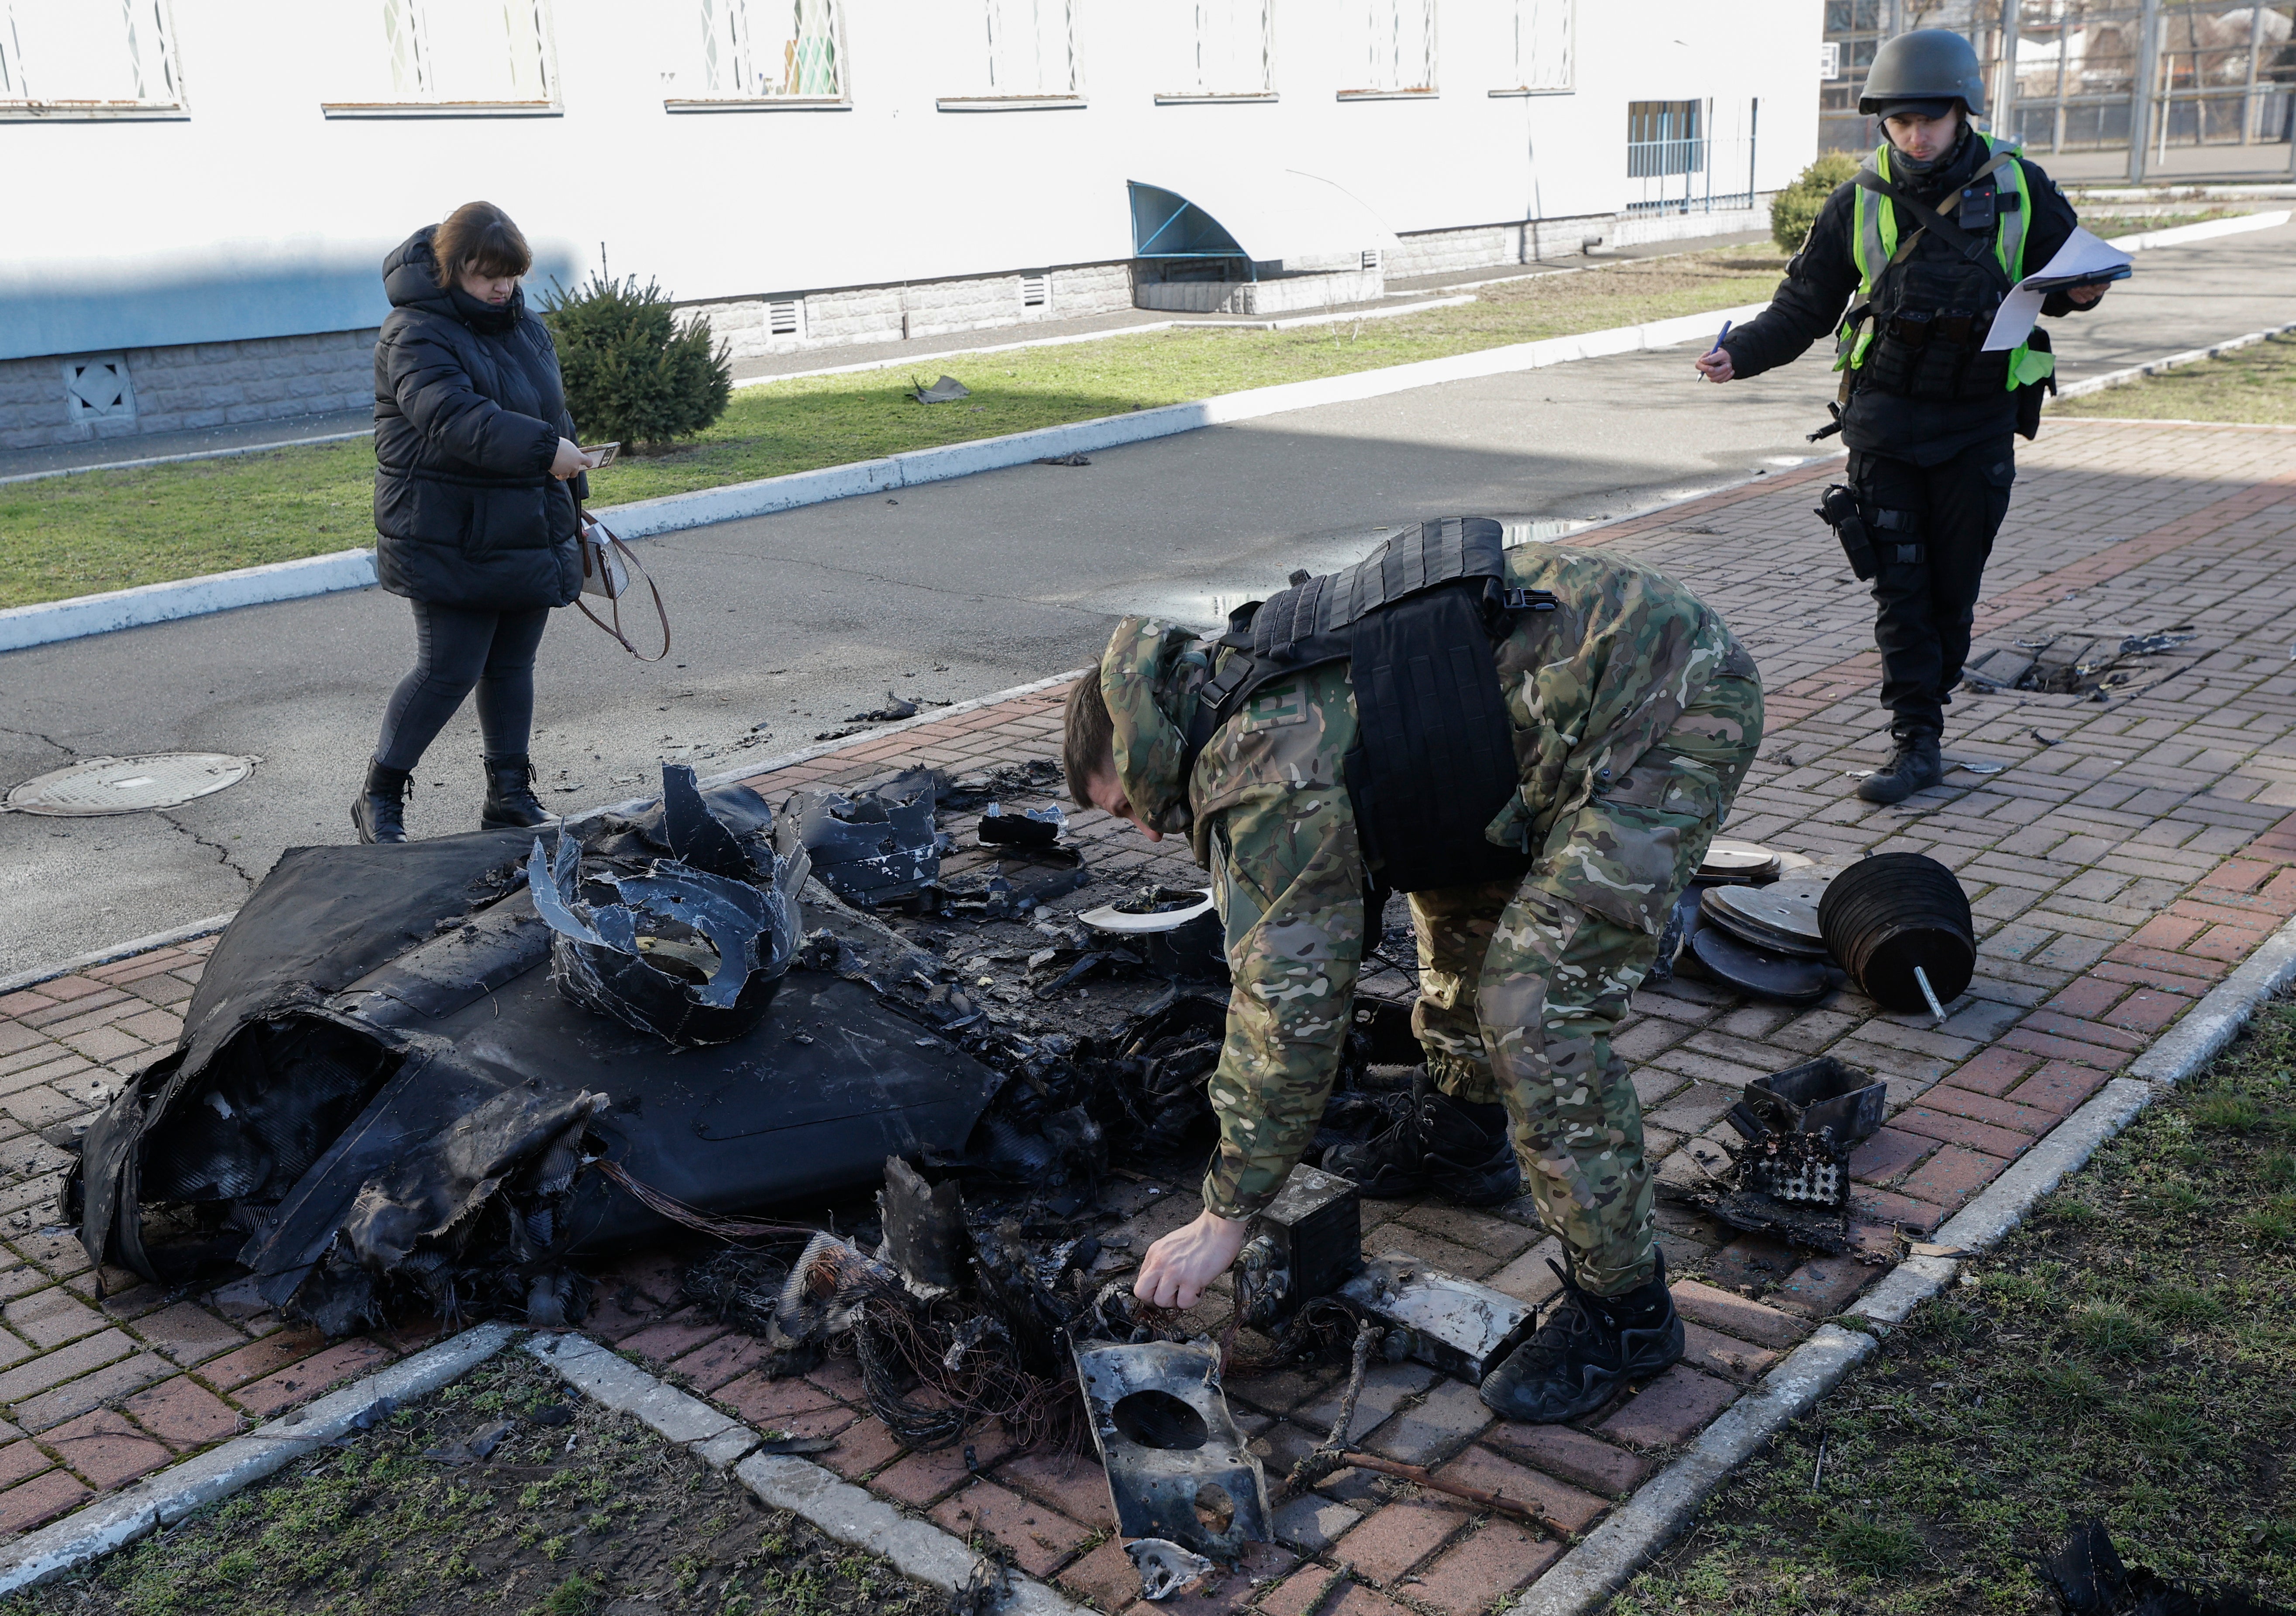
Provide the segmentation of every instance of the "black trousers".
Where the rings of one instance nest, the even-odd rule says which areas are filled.
[[[1882,703],[1892,712],[1892,732],[1898,736],[1942,731],[1943,713],[1966,660],[1985,564],[2007,510],[2015,473],[2013,440],[2006,432],[1927,467],[1866,450],[1850,453],[1846,474],[1870,526],[1877,511],[1911,513],[1913,531],[1872,527],[1877,550],[1885,558],[1907,539],[1922,545],[1923,560],[1909,563],[1884,561],[1872,584],[1877,611],[1875,639],[1883,664]]]
[[[550,609],[508,612],[459,608],[411,600],[416,627],[417,655],[414,667],[397,686],[387,707],[373,761],[389,768],[413,769],[432,740],[475,688],[484,751],[490,755],[524,755],[528,750],[533,708],[533,666]]]

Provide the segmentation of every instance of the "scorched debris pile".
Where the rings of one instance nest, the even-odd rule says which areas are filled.
[[[888,1157],[902,1158],[972,1198],[966,1255],[996,1253],[1001,1324],[1032,1374],[1051,1362],[1029,1343],[1097,1298],[1092,1226],[1111,1147],[1152,1159],[1202,1135],[1223,1019],[1215,938],[1098,929],[1043,906],[1092,882],[1056,813],[1015,802],[1051,783],[1042,764],[955,784],[917,770],[858,793],[800,793],[778,812],[743,786],[699,792],[690,769],[666,770],[663,799],[636,816],[583,822],[571,833],[486,833],[399,846],[291,849],[222,937],[188,1011],[179,1046],[135,1077],[86,1133],[65,1204],[91,1256],[169,1284],[250,1268],[265,1299],[337,1334],[411,1313],[578,1323],[590,1303],[578,1260],[766,1208],[818,1214],[882,1182]],[[1102,906],[1124,922],[1168,915],[1202,932],[1196,904],[1109,884]],[[1004,800],[985,841],[938,829],[943,796],[972,812]],[[848,1317],[876,1271],[856,1246],[855,1292],[832,1316]],[[1359,1035],[1352,1072],[1375,1053]]]

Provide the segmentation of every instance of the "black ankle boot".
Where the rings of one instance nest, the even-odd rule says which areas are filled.
[[[352,804],[352,819],[362,843],[404,843],[408,840],[404,823],[404,808],[411,783],[411,771],[390,768],[371,761],[363,790]]]
[[[1862,800],[1882,805],[1894,805],[1921,790],[1938,784],[1943,776],[1939,737],[1935,732],[1915,731],[1895,737],[1895,750],[1890,761],[1858,784],[1857,793]]]
[[[1323,1169],[1352,1181],[1371,1199],[1398,1199],[1433,1192],[1459,1205],[1483,1206],[1501,1203],[1521,1194],[1521,1179],[1504,1109],[1497,1105],[1464,1104],[1440,1093],[1423,1068],[1414,1075],[1412,1102],[1390,1127],[1367,1139],[1333,1147],[1325,1153]]]
[[[481,829],[529,828],[550,823],[553,819],[531,791],[533,770],[527,755],[486,755],[484,760],[488,786],[481,816]]]
[[[1546,1424],[1577,1418],[1602,1407],[1628,1383],[1654,1377],[1685,1356],[1685,1332],[1667,1285],[1662,1251],[1652,1279],[1632,1292],[1609,1298],[1591,1295],[1550,1259],[1564,1287],[1534,1335],[1484,1379],[1480,1389],[1481,1399],[1505,1419]]]

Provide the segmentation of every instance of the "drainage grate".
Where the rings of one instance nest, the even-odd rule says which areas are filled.
[[[93,759],[22,782],[6,794],[6,809],[51,816],[95,816],[173,807],[227,788],[246,778],[261,759],[256,757],[195,752]]]

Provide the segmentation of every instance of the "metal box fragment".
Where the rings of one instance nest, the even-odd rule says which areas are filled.
[[[1478,1283],[1431,1268],[1418,1259],[1401,1253],[1387,1253],[1371,1261],[1361,1273],[1341,1288],[1340,1294],[1409,1340],[1408,1355],[1442,1372],[1477,1384],[1528,1336],[1535,1322],[1535,1310],[1525,1303]]]
[[[1075,1352],[1078,1380],[1109,1482],[1119,1533],[1126,1538],[1159,1538],[1210,1557],[1232,1561],[1248,1542],[1267,1541],[1269,1513],[1264,1474],[1232,1418],[1219,1379],[1219,1351],[1211,1343],[1152,1341],[1137,1344],[1078,1344]]]

